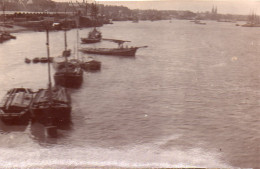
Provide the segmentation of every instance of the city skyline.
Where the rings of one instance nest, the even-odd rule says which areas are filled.
[[[237,1],[233,0],[165,0],[161,1],[141,0],[122,0],[118,1],[114,0],[87,0],[88,3],[97,2],[98,4],[111,5],[116,5],[120,6],[122,5],[127,7],[131,9],[141,9],[143,10],[147,9],[166,10],[189,10],[193,12],[202,12],[211,11],[212,7],[216,7],[218,11],[218,13],[227,14],[241,14],[245,15],[250,14],[253,12],[259,15],[260,11],[260,1],[258,0],[241,0]],[[60,2],[69,2],[69,0],[55,0],[53,1]],[[77,1],[81,2],[80,0]]]

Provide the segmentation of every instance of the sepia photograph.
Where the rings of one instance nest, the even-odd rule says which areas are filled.
[[[42,168],[55,169],[108,168],[149,169],[153,168],[186,169],[206,168],[211,169],[260,169],[260,0],[0,0],[0,169],[29,169]]]

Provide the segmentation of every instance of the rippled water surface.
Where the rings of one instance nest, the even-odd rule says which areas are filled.
[[[100,28],[104,38],[122,39],[133,41],[128,46],[141,46],[146,45],[150,47],[137,50],[136,58],[128,58],[109,56],[91,55],[96,59],[102,62],[102,71],[84,74],[84,81],[80,89],[69,89],[72,99],[72,124],[66,128],[58,130],[59,135],[57,139],[44,137],[44,127],[36,123],[25,126],[8,126],[0,122],[0,167],[35,167],[39,166],[48,167],[74,166],[78,167],[93,166],[150,167],[230,167],[255,168],[260,166],[259,156],[260,128],[259,118],[260,94],[260,33],[259,28],[252,28],[238,27],[231,23],[207,22],[207,25],[197,25],[191,22],[174,20],[170,23],[169,21],[142,21],[138,23],[126,22],[117,22],[112,25],[106,25]],[[17,39],[0,44],[0,93],[2,97],[8,89],[14,87],[45,88],[47,84],[47,64],[24,64],[24,57],[30,58],[46,56],[46,34],[42,32],[24,32],[16,34]],[[50,32],[51,56],[58,56],[64,48],[64,32]],[[76,47],[76,30],[67,31],[68,39],[68,47],[74,51]],[[117,45],[109,42],[103,42],[89,46],[101,47]],[[86,36],[90,29],[79,30],[80,37]],[[79,57],[88,55],[79,54]]]

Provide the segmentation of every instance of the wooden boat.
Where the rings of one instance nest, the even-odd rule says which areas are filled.
[[[24,124],[29,122],[30,116],[29,107],[33,99],[33,94],[34,94],[31,89],[25,88],[13,88],[8,91],[2,100],[2,102],[0,104],[0,117],[4,122],[14,124]]]
[[[25,58],[25,63],[31,63],[31,60],[27,58]]]
[[[56,71],[59,70],[60,66],[63,67],[66,61],[66,57],[70,57],[71,53],[71,52],[70,48],[69,50],[63,51],[61,56],[55,57],[52,59],[52,65],[53,67]]]
[[[37,58],[33,58],[32,62],[33,60],[33,63],[37,63],[40,62],[40,58],[36,57]]]
[[[35,120],[45,125],[50,126],[57,125],[61,123],[65,123],[70,122],[71,106],[71,102],[69,94],[68,94],[66,89],[61,87],[52,87],[51,80],[50,66],[50,62],[48,62],[48,77],[49,81],[48,88],[46,89],[40,89],[35,96],[30,107],[31,117]],[[49,38],[48,29],[46,30],[47,36],[47,49],[48,59],[50,58],[49,55]]]
[[[54,76],[55,84],[58,85],[65,87],[78,88],[82,84],[83,80],[83,71],[80,67],[76,67],[68,68],[64,67],[66,68],[60,69],[54,74]]]
[[[83,71],[78,64],[73,64],[71,61],[69,64],[68,59],[66,55],[65,56],[64,55],[65,61],[61,63],[56,67],[56,71],[54,75],[55,84],[61,86],[66,87],[79,88],[83,81]],[[67,51],[67,44],[66,33],[66,29],[64,33],[65,37],[65,50],[63,51]]]
[[[125,56],[135,56],[136,50],[137,52],[138,47],[134,47],[130,48],[84,48],[80,49],[81,52],[91,54],[95,54],[108,55]]]
[[[107,55],[124,56],[135,56],[137,49],[142,48],[148,47],[146,46],[136,47],[132,47],[128,48],[127,45],[125,48],[123,45],[124,42],[131,42],[129,41],[118,40],[112,39],[104,39],[102,40],[106,40],[114,42],[118,44],[118,48],[81,48],[80,51],[84,53],[95,54]]]
[[[81,62],[79,59],[71,59],[69,60],[68,61],[68,65],[71,67],[79,67]]]
[[[46,125],[50,124],[55,125],[63,123],[67,123],[70,122],[71,114],[71,101],[66,89],[61,87],[54,87],[50,88],[46,89],[40,89],[35,96],[31,105],[30,108],[32,119]]]
[[[81,68],[86,71],[96,71],[101,69],[101,62],[93,59],[92,57],[88,57],[88,59],[84,59],[80,64]]]
[[[42,63],[47,63],[48,62],[48,58],[46,57],[41,57],[39,61]]]
[[[66,65],[68,69],[74,69],[78,66],[76,66],[77,64],[73,61],[69,60],[68,62],[67,60],[67,64],[65,61],[61,62],[57,62],[53,63],[53,68],[57,71],[59,71],[65,69]]]
[[[7,32],[2,32],[0,35],[0,43],[1,43],[8,40],[12,39],[16,39],[16,37]]]
[[[95,28],[90,32],[89,33],[87,38],[81,38],[82,43],[96,43],[101,41],[102,37],[102,33]]]

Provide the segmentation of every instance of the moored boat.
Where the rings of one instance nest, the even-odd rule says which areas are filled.
[[[36,57],[37,58],[33,58],[32,62],[35,63],[36,63],[40,62],[40,58]]]
[[[248,19],[246,24],[240,25],[243,27],[260,27],[260,23],[259,16],[257,16],[255,12],[252,12],[252,14],[248,16]]]
[[[8,32],[2,32],[0,35],[0,43],[1,43],[8,40],[12,39],[16,39],[16,36],[12,35]]]
[[[48,62],[48,58],[46,57],[41,57],[39,61],[42,63],[47,63]]]
[[[130,48],[81,48],[80,51],[84,53],[93,54],[109,55],[124,56],[135,56],[136,52],[138,48],[139,47],[132,47]]]
[[[25,58],[25,63],[31,63],[31,60],[27,58]]]
[[[52,59],[52,65],[53,67],[56,71],[60,69],[59,68],[65,64],[66,60],[65,56],[66,57],[70,57],[71,53],[71,50],[66,50],[66,51],[64,50],[61,56],[55,57]]]
[[[85,70],[86,71],[96,71],[101,69],[101,62],[93,59],[92,57],[88,57],[87,59],[83,59],[81,63],[80,64],[81,68]]]
[[[112,39],[103,39],[106,40],[111,41],[117,43],[118,45],[118,47],[116,48],[81,48],[80,51],[84,53],[95,54],[107,55],[124,56],[135,56],[137,49],[142,48],[144,48],[148,46],[132,47],[123,46],[123,43],[127,42],[131,42],[129,41],[118,40]]]
[[[68,56],[70,56],[65,54],[67,52],[63,52],[63,58],[64,56],[64,61],[57,65],[56,67],[56,71],[54,75],[55,84],[61,86],[65,87],[78,88],[82,84],[83,80],[83,71],[79,65],[79,64],[73,62],[69,62],[68,60]],[[66,31],[65,29],[64,35],[65,45],[65,50],[63,51],[68,51],[67,48],[67,44]]]
[[[58,85],[65,87],[78,88],[82,84],[83,80],[83,72],[81,68],[79,67],[72,67],[68,68],[64,67],[66,68],[60,69],[54,74],[54,76],[55,84]]]
[[[102,37],[102,33],[95,28],[90,32],[89,33],[87,38],[81,38],[82,43],[96,43],[101,41]]]
[[[14,124],[24,124],[29,122],[30,116],[29,107],[33,99],[34,92],[30,89],[26,88],[13,88],[8,91],[2,100],[0,104],[0,116],[1,120],[7,123]]]
[[[46,126],[51,126],[55,125],[56,126],[62,123],[64,124],[65,123],[70,122],[71,106],[71,102],[70,97],[65,88],[56,86],[57,87],[52,87],[51,78],[50,66],[50,62],[48,62],[48,81],[49,81],[47,89],[40,89],[35,96],[30,106],[31,117],[35,120],[45,125]],[[50,59],[49,54],[49,38],[48,29],[46,30],[47,36],[47,49],[48,59]]]
[[[68,94],[66,89],[61,87],[53,87],[50,89],[40,89],[35,96],[30,107],[31,115],[33,120],[37,121],[47,126],[50,122],[52,125],[56,125],[62,123],[66,123],[70,122],[71,114],[71,102],[69,94]]]

